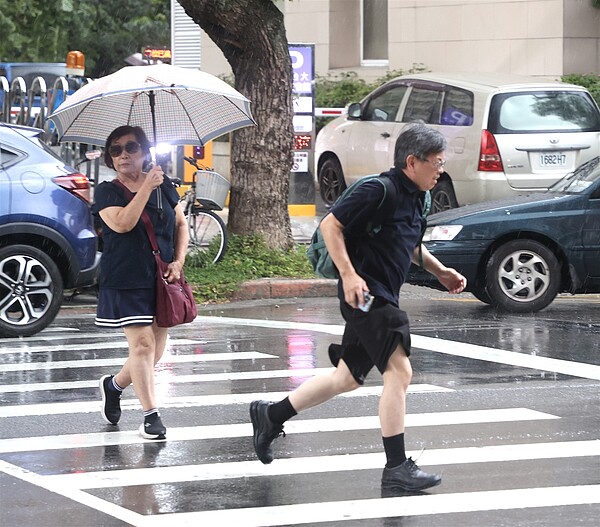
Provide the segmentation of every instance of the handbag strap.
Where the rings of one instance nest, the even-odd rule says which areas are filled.
[[[154,229],[150,218],[148,214],[144,208],[141,215],[141,218],[145,226],[147,234],[151,244],[153,250],[153,254],[158,255],[160,252],[158,246]],[[111,182],[121,188],[124,192],[126,198],[130,201],[134,198],[133,194],[120,180],[116,179]]]

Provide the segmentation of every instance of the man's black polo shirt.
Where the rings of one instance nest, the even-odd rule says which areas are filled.
[[[392,169],[382,175],[389,176],[397,189],[397,205],[391,219],[384,222],[382,228],[376,235],[370,236],[365,235],[367,222],[375,213],[383,197],[383,185],[376,181],[367,182],[361,185],[340,203],[336,204],[331,208],[331,212],[344,227],[344,235],[349,256],[356,271],[366,281],[372,295],[382,297],[398,307],[400,289],[404,282],[410,265],[413,252],[420,238],[424,220],[422,216],[424,199],[424,194],[400,169]],[[343,288],[340,280],[338,291],[339,299],[344,299]]]

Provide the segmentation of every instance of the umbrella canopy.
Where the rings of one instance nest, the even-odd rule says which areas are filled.
[[[151,142],[190,145],[202,145],[214,138],[236,129],[255,124],[250,111],[250,103],[247,98],[223,81],[205,72],[163,64],[148,66],[128,66],[112,74],[93,81],[79,89],[57,108],[50,118],[56,125],[60,140],[78,142],[103,146],[109,134],[117,127],[122,125],[141,126]]]

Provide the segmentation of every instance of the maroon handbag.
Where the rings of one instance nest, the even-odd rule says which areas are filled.
[[[186,280],[182,268],[179,280],[169,283],[163,278],[168,266],[161,258],[153,226],[145,209],[142,213],[141,218],[144,223],[153,251],[156,262],[156,306],[155,319],[158,327],[166,328],[191,322],[197,317],[197,308],[191,287]],[[127,198],[131,200],[134,195],[119,180],[112,181],[123,189]]]

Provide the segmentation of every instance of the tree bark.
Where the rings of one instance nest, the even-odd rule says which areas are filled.
[[[292,82],[291,65],[283,15],[271,0],[178,0],[186,13],[204,30],[222,51],[232,68],[235,78],[235,88],[250,100],[252,113],[257,125],[233,132],[231,147],[231,189],[228,225],[230,232],[244,235],[262,233],[270,247],[289,248],[293,245],[288,209],[289,180],[293,154],[293,131]]]

